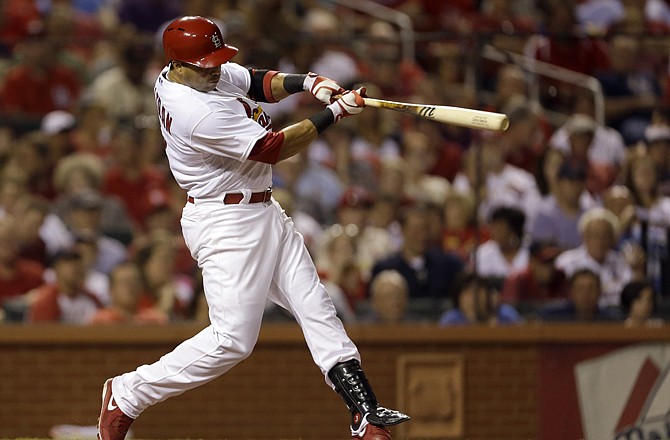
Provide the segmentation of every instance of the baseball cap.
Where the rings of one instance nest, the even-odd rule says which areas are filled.
[[[557,179],[578,180],[585,180],[587,176],[587,170],[582,164],[576,163],[569,161],[564,161],[561,165],[557,173]]]
[[[670,127],[663,125],[649,125],[645,130],[645,140],[649,143],[664,141],[670,141]]]
[[[73,129],[76,125],[76,118],[70,113],[63,110],[56,110],[46,114],[42,119],[40,129],[45,135],[55,135]]]
[[[595,132],[596,128],[596,124],[595,120],[591,117],[587,115],[581,114],[576,114],[570,117],[566,123],[566,128],[569,134],[591,134]]]

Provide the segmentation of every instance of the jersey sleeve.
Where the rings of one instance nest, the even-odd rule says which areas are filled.
[[[240,89],[245,93],[248,94],[251,86],[251,74],[247,68],[235,63],[229,62],[221,65],[221,74],[225,81],[229,82]]]
[[[196,125],[191,136],[191,144],[195,149],[212,154],[242,161],[247,159],[256,142],[267,134],[267,130],[244,115],[225,111],[216,111],[209,114]]]

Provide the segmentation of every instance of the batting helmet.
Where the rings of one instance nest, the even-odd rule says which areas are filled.
[[[225,44],[220,30],[216,24],[207,18],[196,16],[187,16],[175,20],[168,25],[163,33],[163,47],[166,63],[176,60],[186,62],[202,68],[211,68],[222,64],[228,61],[238,52],[237,48]]]

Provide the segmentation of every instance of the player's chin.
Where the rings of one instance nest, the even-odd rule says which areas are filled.
[[[218,83],[219,82],[213,83],[209,82],[202,85],[202,86],[197,88],[197,90],[201,92],[206,93],[213,91],[216,87]]]

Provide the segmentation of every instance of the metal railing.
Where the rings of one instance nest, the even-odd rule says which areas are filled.
[[[356,11],[361,12],[378,19],[384,21],[394,24],[399,28],[400,34],[399,33],[402,58],[405,62],[415,62],[415,35],[411,18],[409,15],[369,0],[329,0],[335,4]]]
[[[490,45],[485,45],[481,53],[482,57],[489,60],[502,63],[507,63],[511,62],[517,65],[525,71],[531,73],[529,84],[529,97],[533,103],[540,103],[540,88],[538,76],[546,77],[589,90],[593,94],[594,100],[594,118],[600,125],[604,124],[605,118],[604,97],[601,85],[597,78],[535,59],[535,58],[506,51],[502,51]]]

